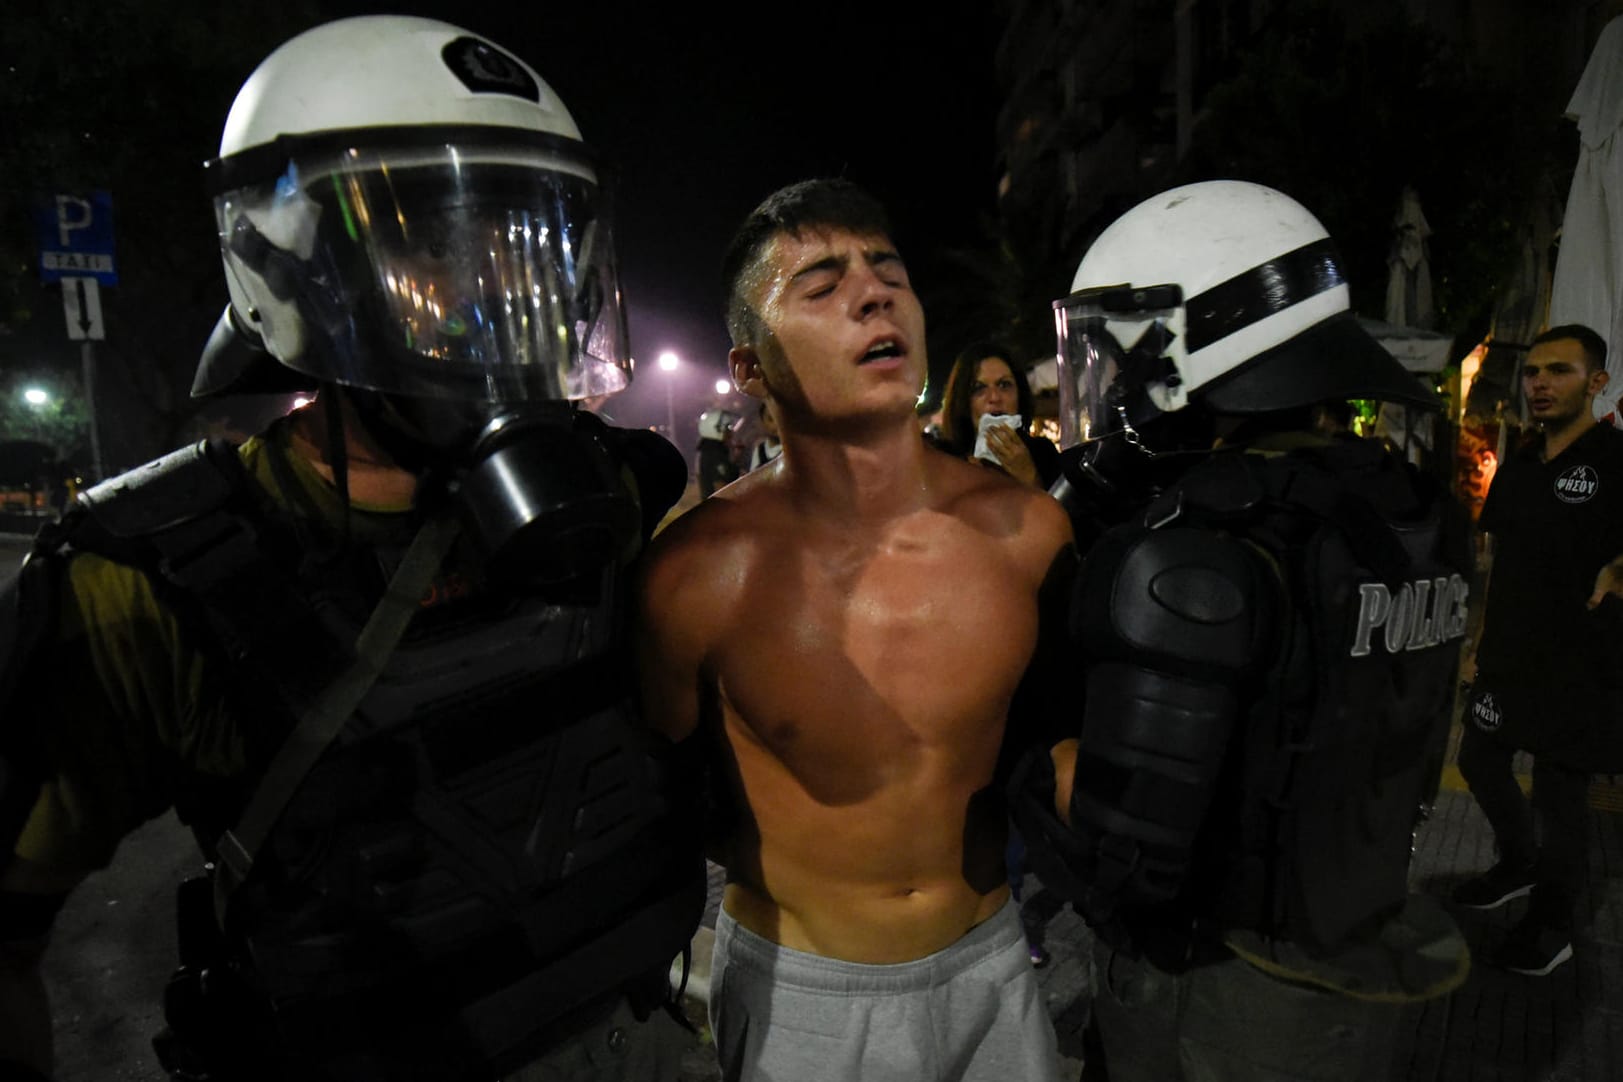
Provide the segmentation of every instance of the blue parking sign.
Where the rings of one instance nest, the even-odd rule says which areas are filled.
[[[118,282],[114,260],[114,238],[111,195],[104,191],[94,191],[88,197],[58,192],[48,203],[36,207],[35,214],[40,250],[40,272],[42,282],[54,282],[66,278],[94,278],[102,285],[114,285]]]

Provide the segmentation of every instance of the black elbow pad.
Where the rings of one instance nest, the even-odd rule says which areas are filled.
[[[1266,668],[1275,647],[1276,587],[1271,565],[1255,550],[1229,536],[1199,529],[1127,531],[1109,536],[1089,558],[1073,615],[1088,671],[1072,804],[1070,827],[1090,856],[1090,887],[1101,917],[1118,904],[1154,903],[1175,897],[1188,874],[1198,833],[1214,793],[1240,707],[1242,689]]]

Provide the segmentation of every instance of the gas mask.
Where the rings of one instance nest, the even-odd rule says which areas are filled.
[[[472,445],[465,468],[454,479],[454,498],[468,533],[484,557],[493,580],[559,582],[583,577],[617,559],[639,536],[639,509],[620,478],[619,466],[608,445],[608,429],[596,416],[561,405],[493,416]]]
[[[231,304],[198,369],[192,393],[284,389],[300,378],[352,402],[367,430],[401,466],[418,474],[424,499],[448,498],[460,508],[469,534],[499,570],[529,578],[572,578],[618,553],[639,516],[606,441],[627,442],[571,403],[620,391],[632,375],[603,171],[557,94],[525,62],[480,36],[438,21],[400,17],[339,20],[301,34],[264,59],[236,97],[215,159],[205,166]]]
[[[496,576],[556,580],[575,577],[621,552],[638,526],[638,514],[604,441],[605,428],[571,401],[621,390],[630,378],[609,237],[594,178],[577,145],[537,135],[517,142],[510,134],[495,146],[417,147],[335,155],[323,145],[289,164],[271,192],[259,185],[217,199],[228,273],[254,304],[251,314],[267,350],[284,367],[342,389],[370,434],[398,464],[450,494]]]
[[[420,477],[419,504],[451,506],[494,580],[545,584],[571,580],[596,572],[639,541],[641,524],[639,505],[622,480],[619,460],[610,444],[617,435],[597,417],[566,402],[534,403],[520,407],[418,398],[344,389],[368,434],[397,462]]]

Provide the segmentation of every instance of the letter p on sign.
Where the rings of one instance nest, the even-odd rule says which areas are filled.
[[[60,245],[67,250],[74,247],[71,236],[74,231],[90,228],[93,221],[93,210],[90,201],[72,195],[56,194],[56,209],[57,225]]]

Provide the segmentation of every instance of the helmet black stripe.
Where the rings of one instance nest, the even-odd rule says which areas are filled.
[[[1187,300],[1185,332],[1188,352],[1193,353],[1256,322],[1345,283],[1332,240],[1325,237],[1263,263],[1214,286]]]

